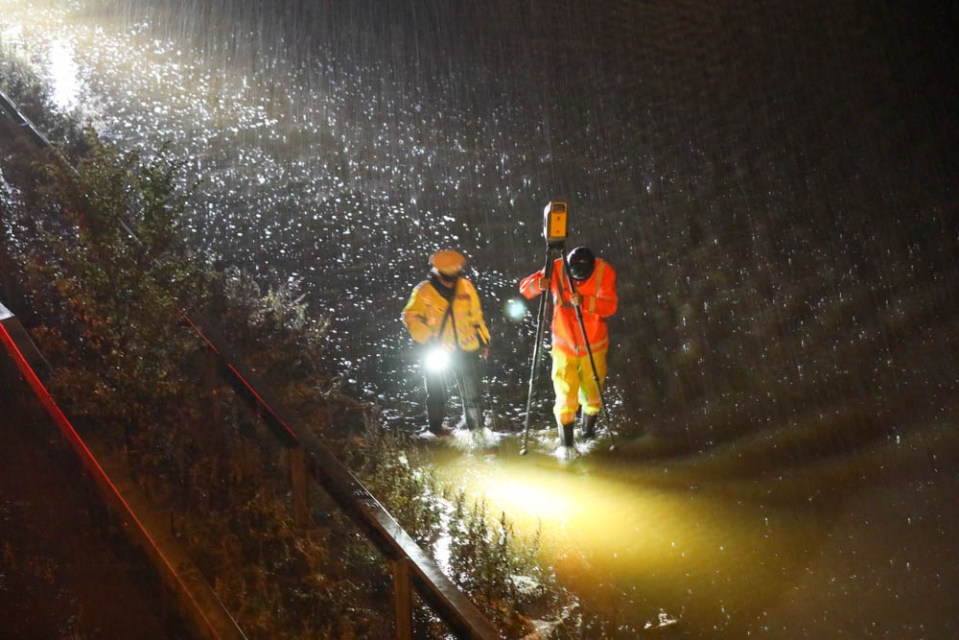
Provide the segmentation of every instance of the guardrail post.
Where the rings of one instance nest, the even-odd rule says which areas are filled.
[[[209,403],[206,404],[210,411],[210,419],[213,424],[221,424],[223,416],[221,403],[218,397],[219,389],[223,375],[219,372],[220,362],[216,354],[207,349],[203,354],[200,361],[201,376],[209,396]]]
[[[412,640],[412,597],[410,577],[410,561],[404,557],[393,562],[394,617],[395,621],[395,639],[400,640]]]
[[[310,478],[306,458],[306,450],[302,447],[291,447],[288,456],[289,461],[292,491],[294,519],[296,526],[306,528],[312,525],[312,519],[310,515],[309,500],[309,486]]]

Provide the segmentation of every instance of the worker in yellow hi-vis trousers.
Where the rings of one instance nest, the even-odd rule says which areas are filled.
[[[572,284],[566,276],[562,258],[554,261],[550,275],[541,269],[520,281],[520,291],[528,300],[548,291],[552,294],[554,310],[551,326],[552,342],[552,378],[555,395],[554,411],[563,447],[572,447],[575,416],[581,410],[583,418],[582,432],[585,438],[592,438],[602,405],[601,387],[606,377],[606,359],[609,343],[606,319],[616,312],[618,304],[615,269],[607,262],[595,256],[588,247],[574,248],[566,257]],[[577,317],[577,307],[582,314],[582,328]]]

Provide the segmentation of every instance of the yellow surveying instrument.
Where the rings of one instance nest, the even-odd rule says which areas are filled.
[[[567,237],[567,214],[568,210],[567,203],[563,201],[552,201],[544,208],[544,236],[549,246],[563,246]]]

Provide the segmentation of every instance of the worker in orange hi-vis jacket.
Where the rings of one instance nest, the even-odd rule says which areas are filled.
[[[607,262],[595,256],[589,248],[581,246],[572,250],[566,258],[572,283],[572,287],[564,271],[562,258],[555,260],[548,276],[543,268],[520,281],[520,292],[529,300],[547,291],[551,292],[554,310],[551,325],[552,378],[555,395],[554,414],[556,418],[562,445],[568,447],[573,446],[573,430],[576,413],[581,407],[583,436],[590,439],[594,436],[598,415],[602,409],[602,393],[594,378],[589,356],[591,350],[600,386],[604,383],[606,376],[606,361],[609,339],[606,319],[616,312],[618,304],[615,269]],[[576,306],[581,310],[583,324],[582,328],[577,317]],[[586,334],[584,342],[583,328]]]

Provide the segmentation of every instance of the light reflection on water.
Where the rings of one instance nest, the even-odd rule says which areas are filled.
[[[542,535],[542,557],[588,606],[609,616],[627,630],[619,637],[628,638],[636,630],[674,626],[678,638],[742,638],[751,634],[779,638],[859,636],[863,623],[858,614],[861,602],[885,603],[868,611],[869,624],[898,636],[942,623],[936,616],[948,616],[949,596],[928,594],[959,577],[954,563],[941,575],[942,564],[952,555],[942,530],[959,522],[957,513],[939,514],[935,500],[959,495],[959,479],[928,472],[918,458],[905,462],[893,445],[845,463],[781,475],[750,477],[704,474],[698,460],[673,460],[636,464],[595,452],[564,461],[551,452],[552,436],[539,434],[529,455],[519,456],[519,437],[502,438],[493,446],[464,453],[462,446],[431,445],[426,450],[443,481],[485,505],[491,517],[506,512],[521,539]],[[955,449],[954,437],[929,433],[924,456]],[[906,596],[896,584],[908,582],[912,593],[926,592],[925,597]]]
[[[659,467],[604,468],[601,461],[585,457],[563,462],[550,453],[534,452],[519,457],[515,442],[506,441],[493,453],[466,455],[454,448],[434,450],[433,460],[443,480],[485,503],[492,517],[504,511],[514,521],[520,538],[541,534],[543,558],[556,569],[557,575],[590,605],[636,630],[655,622],[661,610],[693,637],[699,637],[702,625],[730,626],[733,612],[737,612],[736,626],[742,627],[744,612],[752,615],[771,595],[787,589],[811,540],[822,537],[822,525],[815,513],[798,518],[794,509],[778,510],[692,487],[674,474],[666,487],[656,476],[669,472]],[[723,608],[730,610],[729,620],[720,616]]]

